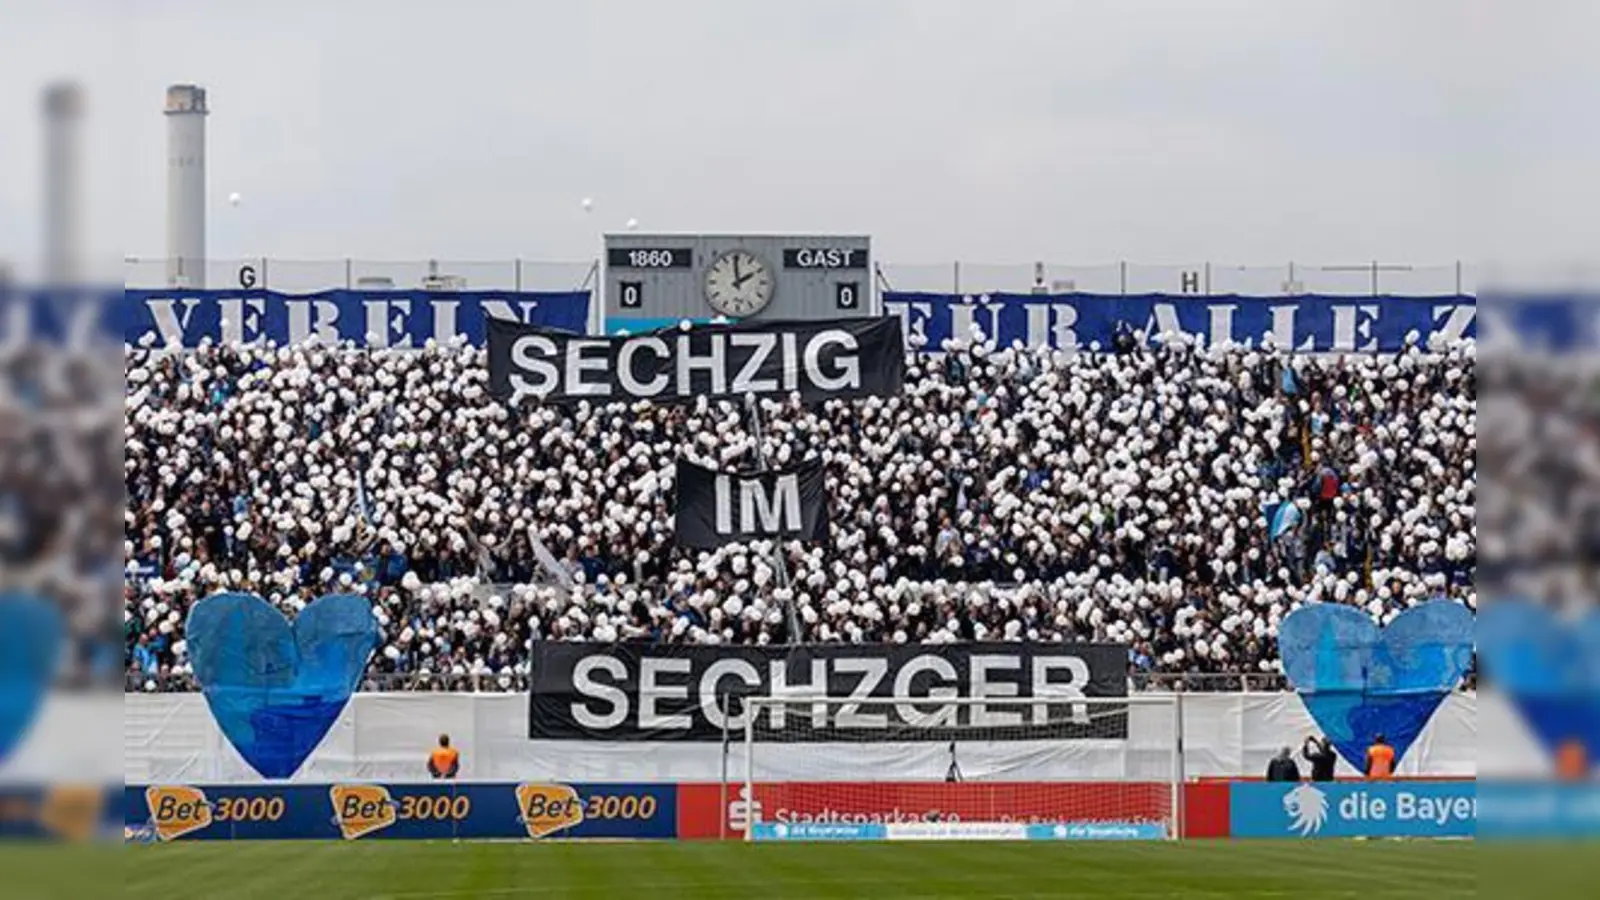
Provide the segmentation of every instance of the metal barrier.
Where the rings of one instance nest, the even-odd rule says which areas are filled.
[[[367,673],[358,690],[373,693],[396,692],[497,693],[520,692],[530,689],[526,675],[486,675],[439,673]],[[193,675],[162,673],[154,674],[128,671],[125,677],[125,693],[166,692],[198,692],[201,688]]]
[[[1282,673],[1168,673],[1140,672],[1129,674],[1129,690],[1136,693],[1153,692],[1223,693],[1234,692],[1279,692],[1290,691],[1292,687]]]
[[[1095,265],[1044,263],[991,264],[954,261],[934,264],[878,263],[876,282],[880,290],[950,293],[1061,293],[1285,296],[1298,294],[1442,296],[1476,293],[1478,268],[1462,261],[1425,265],[1359,261],[1334,265],[1290,262],[1268,265],[1239,265],[1205,262],[1186,264],[1145,264],[1122,261]],[[128,256],[124,261],[124,284],[129,288],[203,287],[222,290],[262,288],[294,293],[336,289],[535,290],[599,289],[599,261],[454,261],[438,260],[378,261],[354,259],[290,260],[267,257],[207,260],[200,263]]]
[[[360,690],[366,692],[513,693],[528,691],[529,681],[527,675],[487,675],[436,673],[370,673],[363,678]],[[1129,676],[1130,693],[1161,692],[1217,693],[1240,692],[1281,692],[1293,689],[1284,676],[1277,673],[1134,673]],[[197,692],[201,688],[191,675],[128,673],[125,680],[125,692]]]
[[[416,260],[408,261],[380,261],[349,259],[289,260],[266,257],[209,260],[185,267],[162,258],[127,257],[124,261],[124,287],[134,289],[201,287],[218,290],[268,289],[290,293],[304,293],[328,290],[451,290],[560,291],[598,288],[597,261],[531,261],[527,260],[469,261]]]
[[[1203,262],[1188,264],[1160,265],[1120,262],[1098,265],[1074,265],[1035,263],[1003,265],[958,262],[928,265],[880,263],[878,285],[884,290],[962,294],[997,293],[1084,293],[1108,295],[1165,294],[1199,296],[1237,295],[1254,296],[1322,295],[1343,296],[1451,296],[1476,293],[1477,268],[1459,261],[1436,265],[1388,264],[1374,261],[1339,265],[1315,265],[1292,262],[1274,265],[1238,265]]]

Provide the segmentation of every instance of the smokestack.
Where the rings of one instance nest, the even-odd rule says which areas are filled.
[[[82,279],[83,251],[81,122],[84,104],[82,91],[76,83],[62,82],[47,86],[42,95],[45,145],[44,198],[44,257],[43,274],[49,284],[78,284]]]
[[[167,279],[170,287],[205,288],[206,237],[205,118],[208,114],[205,89],[195,85],[172,85],[167,89],[165,110],[168,126],[167,223]]]

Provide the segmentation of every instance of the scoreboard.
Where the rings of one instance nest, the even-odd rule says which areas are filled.
[[[731,319],[819,319],[879,315],[868,237],[831,235],[648,235],[628,233],[606,235],[603,306],[605,331],[638,333],[688,320],[699,323],[721,316]]]

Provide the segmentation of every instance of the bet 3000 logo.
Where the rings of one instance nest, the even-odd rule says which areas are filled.
[[[350,841],[384,829],[397,821],[396,806],[387,788],[377,785],[353,784],[341,784],[330,787],[330,798],[334,811],[334,820],[344,838]]]
[[[150,816],[150,825],[159,840],[168,841],[202,830],[210,826],[213,820],[212,807],[203,791],[197,788],[182,786],[150,786],[145,791],[146,801]]]
[[[524,783],[516,788],[519,810],[519,818],[531,838],[541,838],[574,827],[584,821],[583,801],[572,787],[562,784],[544,784]]]
[[[209,797],[203,789],[182,785],[149,786],[145,792],[150,826],[160,840],[167,841],[202,831],[215,824],[226,830],[243,826],[247,828],[280,822],[288,811],[284,794],[254,790],[244,793],[234,793],[225,788],[214,788],[215,794]]]
[[[399,787],[397,796],[386,786],[369,784],[341,784],[330,787],[330,799],[333,809],[333,819],[345,839],[352,840],[382,831],[402,822],[412,826],[410,836],[452,836],[472,815],[472,796],[466,792],[442,792]]]

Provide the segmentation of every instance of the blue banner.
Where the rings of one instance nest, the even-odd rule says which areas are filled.
[[[501,318],[578,333],[586,332],[589,312],[588,292],[526,293],[479,291],[436,293],[421,291],[333,291],[300,295],[261,291],[128,291],[121,317],[123,340],[136,345],[149,333],[158,345],[194,347],[203,338],[231,343],[272,340],[283,346],[315,337],[328,344],[349,340],[363,347],[422,347],[430,339],[445,343],[460,334],[476,347],[485,344],[487,318]]]
[[[113,285],[70,289],[0,290],[0,343],[85,344],[92,340],[193,347],[201,342],[272,340],[281,345],[316,337],[329,342],[349,340],[363,347],[422,347],[429,339],[448,341],[460,334],[476,347],[484,344],[486,318],[503,318],[579,333],[587,331],[591,298],[587,291],[553,292],[378,290],[334,290],[301,295],[262,290],[124,290]],[[1391,352],[1402,348],[1410,331],[1424,344],[1433,337],[1478,337],[1480,303],[1472,296],[1405,297],[1304,295],[1275,297],[1150,295],[884,293],[885,312],[902,316],[906,335],[926,338],[923,350],[936,353],[949,338],[970,338],[976,328],[1003,347],[1017,343],[1063,349],[1113,346],[1119,324],[1154,336],[1169,331],[1260,346],[1263,333],[1272,333],[1277,346],[1317,352]],[[1554,294],[1497,297],[1481,303],[1485,340],[1505,341],[1524,349],[1560,352],[1600,349],[1600,300],[1593,296]],[[609,322],[609,329],[637,332],[672,321]]]
[[[315,338],[329,345],[348,340],[362,347],[422,348],[430,339],[445,342],[462,335],[474,346],[484,345],[488,317],[512,319],[547,328],[584,333],[589,322],[589,292],[529,292],[465,291],[456,292],[339,290],[293,295],[263,290],[129,290],[99,289],[0,293],[0,342],[26,341],[84,346],[95,340],[154,347],[197,347],[203,341],[234,343],[271,340],[281,346]]]
[[[1395,837],[1450,838],[1474,837],[1477,829],[1477,786],[1475,781],[1397,782],[1279,783],[1243,782],[1230,785],[1230,835],[1235,838],[1318,838]]]
[[[673,838],[677,832],[677,794],[675,785],[575,784],[554,782],[381,784],[352,782],[332,785],[230,786],[156,785],[127,787],[125,802],[127,827],[149,833],[156,840],[336,839],[551,838]]]
[[[1494,294],[1483,297],[1482,314],[1486,324],[1484,340],[1531,351],[1562,352],[1589,351],[1600,349],[1600,298],[1553,295],[1510,295]]]
[[[0,289],[0,344],[12,345],[22,343],[55,346],[63,345],[85,347],[95,343],[122,344],[123,289],[115,286],[70,289],[64,288],[34,291]]]
[[[1477,337],[1477,302],[1470,296],[1412,297],[1383,296],[1357,297],[1311,295],[1280,297],[1061,294],[1057,295],[1016,294],[962,295],[890,292],[883,296],[885,312],[902,316],[906,334],[925,337],[924,352],[940,352],[946,339],[970,339],[976,329],[1003,348],[1016,343],[1060,349],[1112,349],[1120,329],[1130,334],[1141,330],[1148,338],[1175,331],[1204,337],[1208,343],[1262,344],[1263,335],[1270,333],[1276,346],[1307,352],[1386,352],[1402,349],[1411,331],[1424,346],[1432,336],[1452,338]]]
[[[1165,824],[1146,822],[1071,822],[1058,824],[1031,824],[1026,827],[1026,840],[1134,840],[1138,841],[1164,840],[1169,836]]]
[[[1167,838],[1167,828],[1158,822],[1074,822],[1026,824],[1013,822],[974,822],[944,821],[940,822],[863,823],[782,823],[762,822],[751,825],[750,838],[757,841],[1003,840],[1014,841],[1117,840],[1161,840]]]
[[[84,841],[96,838],[113,837],[125,818],[123,788],[119,785],[10,784],[0,786],[0,840]]]
[[[780,823],[761,822],[752,824],[750,836],[754,841],[879,841],[888,839],[888,828],[882,824],[832,823]]]
[[[1487,839],[1593,839],[1600,836],[1600,784],[1590,782],[1565,784],[1530,782],[1484,781],[1478,787],[1482,805],[1478,836]]]
[[[1473,664],[1475,616],[1466,606],[1451,600],[1435,600],[1416,605],[1397,615],[1381,631],[1366,612],[1355,607],[1333,603],[1309,603],[1298,608],[1282,620],[1277,633],[1282,669],[1307,709],[1340,755],[1359,771],[1367,770],[1366,751],[1383,735],[1394,753],[1393,764],[1398,766],[1445,699],[1461,682]]]
[[[382,641],[368,599],[356,594],[330,594],[315,599],[290,622],[281,611],[254,594],[224,592],[202,599],[191,608],[184,629],[194,673],[218,727],[231,745],[258,774],[274,780],[292,776],[324,738],[358,686],[370,655]]]

